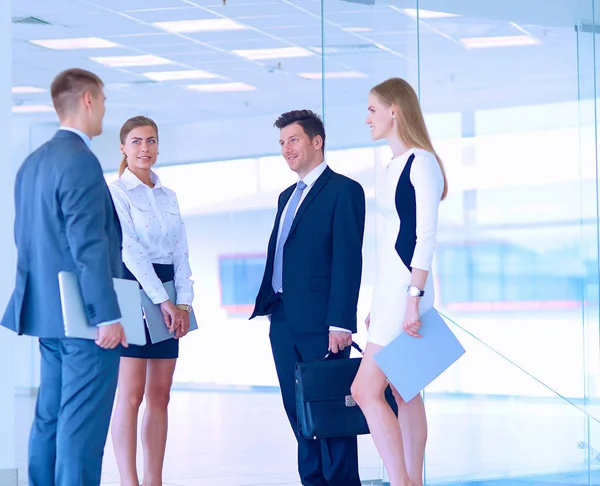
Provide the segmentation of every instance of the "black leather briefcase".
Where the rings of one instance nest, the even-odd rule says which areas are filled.
[[[367,422],[361,410],[351,396],[350,389],[361,362],[361,358],[349,358],[347,359],[328,359],[297,363],[295,371],[296,385],[296,401],[298,420],[298,428],[300,435],[307,439],[321,439],[352,436],[369,434]],[[385,391],[386,400],[397,416],[397,405],[389,386]]]

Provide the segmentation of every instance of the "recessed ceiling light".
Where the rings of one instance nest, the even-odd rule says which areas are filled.
[[[343,28],[344,31],[351,32],[359,33],[364,32],[369,32],[373,31],[373,29],[369,27],[346,27],[348,28]]]
[[[364,73],[356,71],[341,71],[339,72],[325,72],[325,79],[338,79],[361,78],[367,78],[368,76]],[[306,79],[310,79],[319,80],[323,78],[323,72],[314,72],[312,73],[298,73],[299,76]]]
[[[47,105],[18,105],[12,107],[12,113],[29,113],[50,112],[54,112],[54,107]]]
[[[42,93],[46,91],[46,90],[38,87],[30,86],[15,86],[17,87],[12,87],[12,93],[15,94],[19,94],[38,93]]]
[[[255,49],[233,50],[234,53],[251,60],[257,60],[274,59],[287,58],[306,57],[314,55],[314,53],[302,47],[287,47],[283,48]]]
[[[432,19],[447,18],[456,17],[460,15],[443,12],[422,9],[418,9],[418,14],[416,9],[402,9],[405,13],[414,18],[425,19]]]
[[[193,90],[201,92],[233,92],[252,91],[257,89],[255,87],[241,82],[236,82],[232,83],[203,84],[192,85],[188,85],[187,88]]]
[[[223,18],[221,19],[210,19],[188,20],[175,21],[157,22],[153,24],[158,27],[173,33],[190,33],[197,32],[220,31],[245,30],[250,28],[244,25],[227,18]]]
[[[87,38],[52,39],[36,40],[31,40],[30,43],[46,48],[58,50],[83,49],[107,48],[120,47],[120,45],[104,39],[93,37],[89,37]]]
[[[524,46],[541,44],[541,42],[537,39],[528,35],[514,35],[512,36],[484,37],[479,37],[461,38],[460,42],[468,48],[481,48],[504,47]]]
[[[194,79],[204,79],[219,78],[220,76],[206,71],[200,70],[184,70],[182,71],[167,71],[149,72],[143,73],[143,75],[155,81],[185,80]]]
[[[149,66],[171,64],[170,60],[154,55],[135,55],[133,56],[119,56],[95,57],[89,58],[92,60],[106,66],[113,67]]]

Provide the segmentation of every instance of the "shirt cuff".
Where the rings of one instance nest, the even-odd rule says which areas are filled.
[[[182,295],[177,295],[176,302],[177,305],[183,304],[184,305],[192,305],[193,297],[192,295],[180,294]]]
[[[144,290],[149,298],[150,298],[153,304],[159,305],[169,300],[169,297],[166,291],[162,285],[161,284],[161,288],[155,290],[150,293]]]
[[[330,326],[329,329],[329,331],[333,331],[346,332],[352,334],[352,331],[351,331],[347,329],[334,326]]]
[[[100,323],[95,326],[100,327],[101,327],[115,324],[120,322],[122,318],[121,317],[117,319],[110,321]]]

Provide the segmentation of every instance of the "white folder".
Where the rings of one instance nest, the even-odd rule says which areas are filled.
[[[77,275],[71,272],[61,271],[58,275],[63,319],[66,337],[97,340],[97,327],[90,325],[85,310],[82,296]],[[146,345],[146,338],[139,289],[139,284],[135,281],[114,278],[113,282],[121,314],[120,322],[124,329],[127,343],[137,345]]]

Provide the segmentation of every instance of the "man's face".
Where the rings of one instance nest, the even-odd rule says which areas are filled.
[[[294,123],[285,127],[280,130],[280,139],[281,153],[291,170],[295,172],[302,178],[320,163],[322,158],[322,153],[321,148],[322,142],[320,136],[316,136],[311,140],[299,123]]]

